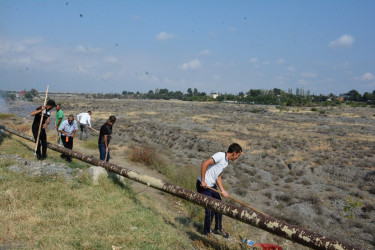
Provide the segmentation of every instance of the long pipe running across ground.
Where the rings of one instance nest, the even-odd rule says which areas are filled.
[[[325,249],[330,250],[334,249],[341,250],[354,250],[359,248],[350,245],[324,236],[317,233],[294,226],[273,218],[269,216],[265,216],[255,211],[230,204],[178,186],[150,176],[147,176],[111,163],[105,162],[93,157],[82,154],[51,143],[47,143],[47,147],[51,149],[70,156],[93,165],[100,166],[112,172],[154,188],[191,202],[195,204],[222,214],[282,237],[305,246],[315,249]],[[22,133],[16,130],[0,125],[1,129],[30,141],[35,142],[33,137]]]

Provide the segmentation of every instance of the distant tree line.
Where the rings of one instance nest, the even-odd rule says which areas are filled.
[[[269,90],[261,89],[251,89],[246,92],[239,92],[238,94],[216,93],[212,93],[208,95],[204,92],[200,92],[197,88],[188,88],[186,92],[184,93],[180,91],[171,91],[165,88],[160,89],[150,90],[146,93],[126,91],[120,93],[109,93],[85,94],[85,96],[97,99],[158,99],[169,100],[173,99],[187,101],[208,101],[229,102],[255,104],[277,105],[290,106],[305,106],[328,105],[337,105],[344,101],[350,103],[360,105],[375,105],[375,89],[372,93],[366,92],[362,95],[356,90],[350,90],[349,92],[338,95],[331,94],[327,95],[319,95],[311,94],[309,90],[306,91],[301,88],[297,88],[294,94],[292,88],[287,91],[275,88]],[[34,97],[38,96],[38,91],[34,89],[27,91],[25,90],[19,93],[8,91],[0,91],[0,96],[13,100],[17,98],[23,98],[31,101]]]
[[[275,88],[269,90],[259,89],[251,89],[245,93],[246,92],[240,92],[237,94],[229,94],[225,93],[213,94],[208,95],[204,92],[199,92],[197,88],[189,88],[186,93],[179,91],[170,91],[167,89],[162,89],[150,90],[146,93],[124,91],[122,92],[123,98],[152,99],[162,99],[167,100],[174,99],[186,101],[209,101],[230,102],[256,104],[280,105],[289,106],[313,106],[318,104],[321,105],[337,105],[344,101],[347,102],[356,102],[366,104],[375,104],[375,90],[371,93],[366,91],[362,96],[357,90],[352,90],[346,93],[338,95],[333,94],[325,95],[320,94],[320,95],[311,94],[309,90],[306,91],[300,87],[296,89],[294,94],[291,88],[286,92],[283,90]]]
[[[10,91],[6,91],[0,90],[0,97],[7,98],[11,100],[15,100],[18,98],[27,99],[25,100],[31,101],[36,97],[38,96],[38,92],[36,89],[32,89],[28,91],[24,90],[18,93],[19,92]]]

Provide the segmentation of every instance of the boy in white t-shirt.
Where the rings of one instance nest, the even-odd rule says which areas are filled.
[[[222,192],[224,197],[229,197],[222,184],[222,180],[221,176],[222,172],[227,166],[229,160],[235,161],[242,153],[242,149],[240,145],[236,143],[232,143],[229,147],[227,152],[219,152],[215,154],[210,158],[203,162],[201,166],[201,175],[198,179],[196,185],[198,192],[208,196],[214,198],[221,200],[220,194],[206,187],[210,187],[217,190],[216,183]],[[222,225],[222,215],[209,209],[205,209],[205,215],[203,235],[207,235],[210,233],[210,229],[213,218],[215,218],[215,226],[214,233],[219,234],[228,239],[229,234],[223,230]]]

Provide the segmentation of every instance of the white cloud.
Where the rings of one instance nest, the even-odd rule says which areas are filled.
[[[193,60],[189,62],[184,63],[179,67],[183,70],[196,70],[202,67],[202,63],[198,60],[197,59]]]
[[[78,45],[75,50],[75,52],[79,53],[88,54],[94,54],[99,53],[102,51],[98,48],[89,47],[85,47],[82,45]]]
[[[198,55],[210,55],[211,53],[211,51],[209,50],[203,50],[199,52]]]
[[[298,83],[304,86],[306,86],[308,84],[306,80],[302,79],[298,80]]]
[[[253,64],[258,62],[258,58],[254,57],[252,58],[250,58],[249,62]]]
[[[269,61],[265,61],[264,60],[263,65],[269,65],[271,63]]]
[[[370,81],[375,79],[374,75],[368,72],[366,73],[362,76],[362,79],[365,81]]]
[[[282,58],[278,59],[276,63],[279,64],[284,64],[285,62],[286,61]]]
[[[229,27],[228,29],[230,32],[234,32],[237,31],[237,28],[233,27]]]
[[[286,68],[286,70],[292,72],[296,70],[297,69],[293,66],[290,66]]]
[[[213,75],[213,79],[216,80],[220,80],[221,78],[221,76],[219,75]]]
[[[110,63],[117,63],[118,61],[118,59],[116,57],[112,56],[107,56],[104,60],[105,62]]]
[[[159,82],[159,80],[156,76],[142,75],[138,78],[143,81],[154,82]]]
[[[316,78],[318,76],[317,73],[313,72],[303,72],[305,73],[301,73],[301,77],[306,78]]]
[[[355,40],[353,36],[345,34],[343,35],[337,39],[329,43],[329,47],[335,48],[342,47],[349,47],[353,44]]]
[[[174,35],[166,32],[164,31],[162,32],[161,32],[156,36],[156,40],[163,41],[174,38]]]
[[[29,39],[25,39],[22,43],[26,44],[27,45],[32,45],[39,44],[44,40],[41,38],[27,38]]]

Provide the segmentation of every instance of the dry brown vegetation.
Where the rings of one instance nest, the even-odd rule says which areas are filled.
[[[120,148],[130,148],[126,152],[128,158],[140,157],[137,154],[143,150],[164,157],[164,161],[169,162],[180,168],[190,165],[198,178],[200,163],[217,151],[225,151],[232,142],[239,142],[245,151],[239,160],[231,163],[223,175],[230,194],[275,217],[322,234],[356,245],[364,249],[372,249],[375,245],[375,134],[375,109],[343,107],[320,109],[325,112],[314,112],[309,108],[278,109],[274,106],[259,106],[213,103],[206,103],[171,101],[129,100],[89,100],[79,103],[62,100],[64,112],[76,114],[86,110],[93,110],[93,125],[97,130],[106,120],[109,115],[116,115],[118,119],[114,127],[113,144]]]

